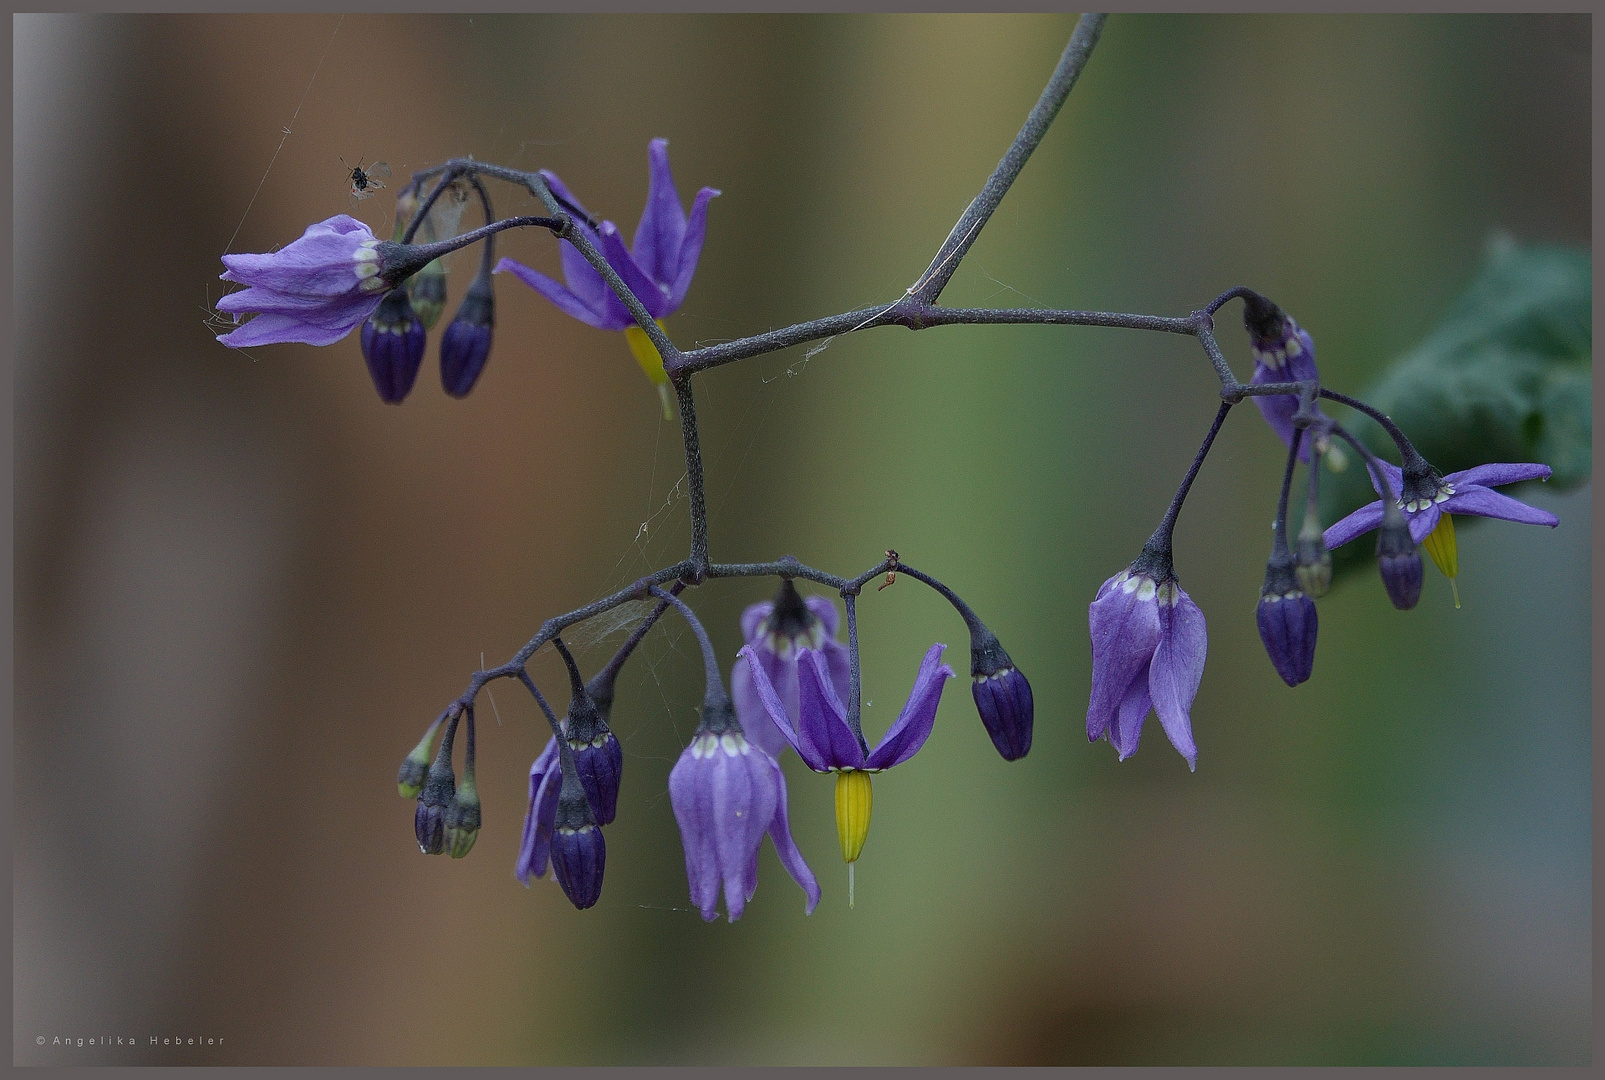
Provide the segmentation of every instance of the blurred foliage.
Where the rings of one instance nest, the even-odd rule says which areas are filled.
[[[1481,273],[1451,307],[1437,330],[1395,364],[1360,398],[1391,416],[1426,458],[1445,474],[1492,462],[1542,462],[1553,468],[1552,484],[1567,490],[1588,480],[1591,472],[1591,254],[1585,250],[1556,246],[1520,246],[1503,233],[1491,240]],[[1376,497],[1360,463],[1351,461],[1351,468],[1322,477],[1321,520],[1329,524]],[[1397,462],[1400,455],[1379,425],[1352,413],[1343,422],[1381,457]],[[1373,545],[1361,540],[1334,552],[1335,573],[1363,565],[1374,556]]]

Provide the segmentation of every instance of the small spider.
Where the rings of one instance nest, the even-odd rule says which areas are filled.
[[[365,171],[359,158],[358,165],[349,169],[350,195],[357,200],[364,200],[386,186],[381,180],[391,175],[391,170],[386,162],[373,162]]]
[[[895,550],[887,549],[886,556],[891,565],[882,584],[878,587],[877,591],[880,591],[896,582],[896,570],[899,558],[898,554]]]

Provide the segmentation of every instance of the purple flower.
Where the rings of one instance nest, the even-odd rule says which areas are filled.
[[[692,281],[705,237],[707,203],[721,192],[705,187],[697,193],[689,215],[683,210],[669,164],[666,139],[658,138],[649,143],[650,192],[630,250],[626,248],[613,221],[604,221],[596,231],[583,221],[575,222],[656,321],[680,309]],[[661,391],[666,418],[670,415],[662,358],[609,285],[571,243],[560,244],[560,259],[566,286],[510,258],[500,259],[494,272],[510,271],[569,315],[599,330],[624,331],[637,362]],[[553,173],[542,170],[542,175],[558,198],[584,213],[583,206]]]
[[[274,253],[222,255],[227,270],[221,280],[245,284],[248,288],[220,297],[216,310],[236,314],[257,313],[254,319],[217,340],[234,348],[289,342],[329,345],[343,338],[368,318],[392,283],[382,270],[381,244],[366,225],[344,214],[309,226],[302,237]]]
[[[1250,384],[1318,380],[1313,339],[1295,321],[1272,302],[1256,294],[1246,297],[1244,316],[1255,364]],[[1257,396],[1252,399],[1266,421],[1286,446],[1291,446],[1294,430],[1293,417],[1298,408],[1298,397],[1294,395]],[[1307,464],[1310,460],[1311,440],[1306,439],[1299,446],[1299,460]]]
[[[563,783],[556,738],[551,738],[532,765],[529,776],[529,807],[526,814],[519,857],[515,865],[515,875],[527,886],[535,879],[545,876],[549,862],[559,794]]]
[[[1206,625],[1202,613],[1170,573],[1144,570],[1142,558],[1104,583],[1088,610],[1093,656],[1092,690],[1086,719],[1089,742],[1107,735],[1122,761],[1137,749],[1141,728],[1151,709],[1156,712],[1172,744],[1195,769],[1197,753],[1190,727],[1190,709],[1202,677],[1207,647]]]
[[[1440,477],[1434,472],[1407,484],[1401,468],[1384,461],[1380,463],[1408,521],[1412,541],[1422,544],[1451,514],[1481,516],[1552,527],[1559,525],[1557,516],[1491,490],[1496,487],[1534,479],[1546,480],[1551,474],[1549,466],[1533,463],[1487,464]],[[1338,547],[1382,524],[1382,504],[1380,499],[1349,514],[1324,532],[1324,542],[1329,549]],[[1377,478],[1371,473],[1372,487],[1377,488]]]
[[[1277,672],[1290,688],[1310,679],[1317,640],[1318,616],[1314,601],[1304,592],[1295,586],[1284,593],[1270,591],[1263,593],[1256,612],[1256,619],[1262,642]],[[1292,582],[1292,574],[1290,570],[1287,577]]]
[[[667,140],[659,138],[649,144],[650,183],[647,203],[635,235],[633,252],[625,247],[613,222],[605,220],[597,231],[581,220],[575,224],[589,238],[655,319],[667,317],[682,305],[696,268],[705,236],[707,203],[720,192],[711,188],[700,189],[689,215],[682,209],[668,160]],[[514,260],[502,258],[495,272],[510,271],[570,315],[597,329],[622,330],[636,322],[599,273],[566,241],[559,250],[566,286]],[[541,171],[554,194],[583,212],[584,207],[552,172]]]
[[[952,668],[940,661],[946,645],[934,644],[924,658],[907,702],[897,720],[872,752],[848,720],[848,712],[832,684],[830,667],[823,653],[804,647],[797,652],[799,722],[794,725],[761,663],[750,664],[753,685],[766,711],[808,767],[817,772],[837,771],[836,804],[838,830],[844,861],[851,866],[859,856],[868,831],[871,807],[870,774],[898,765],[916,754],[931,733],[945,680],[954,676]],[[740,651],[751,658],[755,651],[749,644]]]
[[[837,641],[838,614],[834,604],[824,596],[801,597],[791,580],[784,580],[774,601],[755,604],[745,609],[741,621],[743,637],[758,665],[782,702],[793,730],[798,727],[798,653],[805,647],[822,653],[838,700],[846,700],[850,691],[850,663],[847,648]],[[789,744],[768,713],[757,691],[749,668],[754,661],[745,652],[737,658],[731,672],[731,687],[736,715],[748,741],[778,759]]]
[[[745,739],[733,714],[726,710],[726,722],[710,724],[705,720],[671,772],[669,784],[671,803],[681,831],[692,900],[707,921],[715,920],[721,883],[729,922],[737,921],[757,888],[758,854],[764,835],[769,835],[786,870],[807,895],[806,913],[811,913],[821,897],[818,884],[791,837],[787,813],[787,790],[783,774],[774,757]]]
[[[848,723],[847,711],[835,689],[825,654],[805,647],[798,652],[799,723],[794,727],[761,663],[750,666],[754,687],[767,713],[809,768],[817,772],[858,770],[872,772],[890,768],[911,758],[929,738],[945,680],[955,675],[953,669],[940,661],[946,645],[934,644],[924,657],[909,698],[899,717],[873,751],[868,751]],[[751,657],[755,651],[749,644],[739,654]]]

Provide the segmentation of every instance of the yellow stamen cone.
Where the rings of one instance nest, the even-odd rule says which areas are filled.
[[[1441,572],[1450,580],[1456,609],[1461,608],[1456,579],[1458,575],[1457,544],[1451,513],[1441,513],[1437,525],[1423,540],[1421,545]]]
[[[839,772],[835,790],[835,800],[838,831],[844,861],[850,865],[858,859],[867,836],[871,815],[872,799],[870,773],[858,770],[848,770]]]
[[[638,364],[646,375],[658,388],[662,405],[664,419],[673,420],[668,389],[668,381],[661,356],[651,340],[639,326],[629,326],[624,331],[627,342]],[[658,326],[662,329],[662,323],[658,320]]]

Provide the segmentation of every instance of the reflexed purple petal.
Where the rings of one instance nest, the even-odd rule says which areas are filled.
[[[793,728],[782,703],[761,664],[750,663],[756,649],[751,645],[743,647],[738,655],[749,658],[748,671],[755,691],[769,716],[809,768],[818,772],[828,771],[831,767],[822,750],[817,748],[801,728]]]
[[[774,605],[770,600],[751,605],[744,609],[740,622],[743,638],[747,644],[756,644],[756,637],[760,623],[772,613]]]
[[[1456,486],[1471,485],[1493,488],[1535,479],[1547,480],[1552,474],[1549,466],[1536,463],[1498,463],[1482,465],[1444,477],[1445,481]]]
[[[526,886],[546,873],[561,781],[561,772],[556,741],[553,737],[532,765],[529,778],[529,808],[526,815],[519,857],[515,865],[515,874]]]
[[[820,899],[820,889],[811,870],[795,845],[789,827],[787,790],[783,772],[778,763],[770,759],[769,765],[773,770],[778,792],[774,819],[767,830],[780,860],[790,876],[805,892],[807,899],[805,914],[811,914]]]
[[[846,646],[837,641],[832,637],[827,637],[822,641],[820,651],[824,655],[834,689],[839,700],[845,702],[851,695],[851,664],[850,653]]]
[[[1483,487],[1475,487],[1459,492],[1438,506],[1446,512],[1495,518],[1523,523],[1556,527],[1559,519],[1553,514]]]
[[[772,719],[759,696],[749,669],[751,661],[747,655],[740,655],[731,670],[731,692],[737,718],[747,739],[773,757],[779,757],[790,742]]]
[[[564,280],[569,289],[581,302],[594,311],[607,313],[607,300],[613,293],[600,273],[573,244],[565,240],[559,243],[560,264]],[[600,251],[599,238],[592,230],[581,226],[581,230]]]
[[[677,310],[683,303],[696,270],[705,238],[707,207],[710,200],[720,194],[719,190],[705,187],[698,192],[691,210],[679,256],[679,269],[673,280],[668,282],[669,311]]]
[[[1133,682],[1147,667],[1160,636],[1157,604],[1151,594],[1147,600],[1137,600],[1137,589],[1128,592],[1125,587],[1132,579],[1121,573],[1105,582],[1097,598],[1089,607],[1089,622],[1093,659],[1092,686],[1087,716],[1087,732],[1090,741],[1097,741],[1109,726]]]
[[[680,201],[669,164],[666,139],[658,138],[649,142],[649,190],[645,207],[633,240],[632,254],[643,270],[657,282],[672,285],[677,275],[679,255],[686,228],[686,215]]]
[[[1413,541],[1418,544],[1430,533],[1436,528],[1445,504],[1433,504],[1422,510],[1414,513],[1405,511],[1410,534]]]
[[[804,598],[804,602],[809,610],[823,625],[826,637],[832,639],[836,637],[839,624],[839,614],[836,606],[828,597],[817,595],[811,595]]]
[[[911,694],[898,719],[866,760],[865,767],[869,769],[886,769],[906,761],[920,749],[931,733],[945,680],[954,676],[953,669],[940,661],[946,645],[934,643],[923,659]]]
[[[1334,549],[1348,543],[1356,537],[1379,527],[1383,516],[1382,502],[1379,500],[1358,509],[1335,523],[1323,533],[1323,542],[1328,549]]]
[[[610,221],[604,221],[600,233],[600,251],[630,290],[634,293],[654,319],[665,317],[672,309],[667,294],[638,265],[625,246],[614,224]],[[610,298],[623,308],[623,303],[609,287]]]
[[[1141,729],[1152,707],[1149,672],[1146,665],[1129,686],[1108,726],[1108,733],[1110,741],[1117,751],[1119,759],[1123,761],[1137,749]]]
[[[593,216],[566,186],[554,172],[542,169],[539,173],[546,181],[551,191],[574,208],[589,217]],[[575,222],[583,228],[587,227],[584,222]]]
[[[712,790],[704,774],[710,763],[708,759],[695,757],[688,746],[682,753],[669,778],[671,805],[681,833],[691,899],[707,922],[717,918],[717,901],[721,876],[713,825],[715,819]]]
[[[366,318],[366,313],[348,325],[332,328],[320,328],[290,316],[270,314],[256,316],[233,332],[216,337],[219,342],[233,348],[242,348],[279,343],[304,343],[317,346],[325,346],[343,339]]]
[[[1207,649],[1207,636],[1205,620],[1200,608],[1176,585],[1177,599],[1174,605],[1160,605],[1159,614],[1162,633],[1150,667],[1149,684],[1154,709],[1171,742],[1189,763],[1190,768],[1195,768],[1197,753],[1190,727],[1190,709],[1201,681]]]
[[[607,315],[589,307],[577,296],[562,285],[545,275],[509,258],[502,258],[492,272],[511,272],[520,280],[544,296],[566,314],[598,329],[613,330],[623,328],[614,325]]]
[[[817,756],[825,762],[825,768],[846,768],[861,769],[865,767],[864,751],[846,721],[846,708],[837,697],[825,658],[814,650],[802,648],[798,656],[799,706],[799,740],[813,748]],[[800,756],[808,763],[808,755],[798,746]]]

